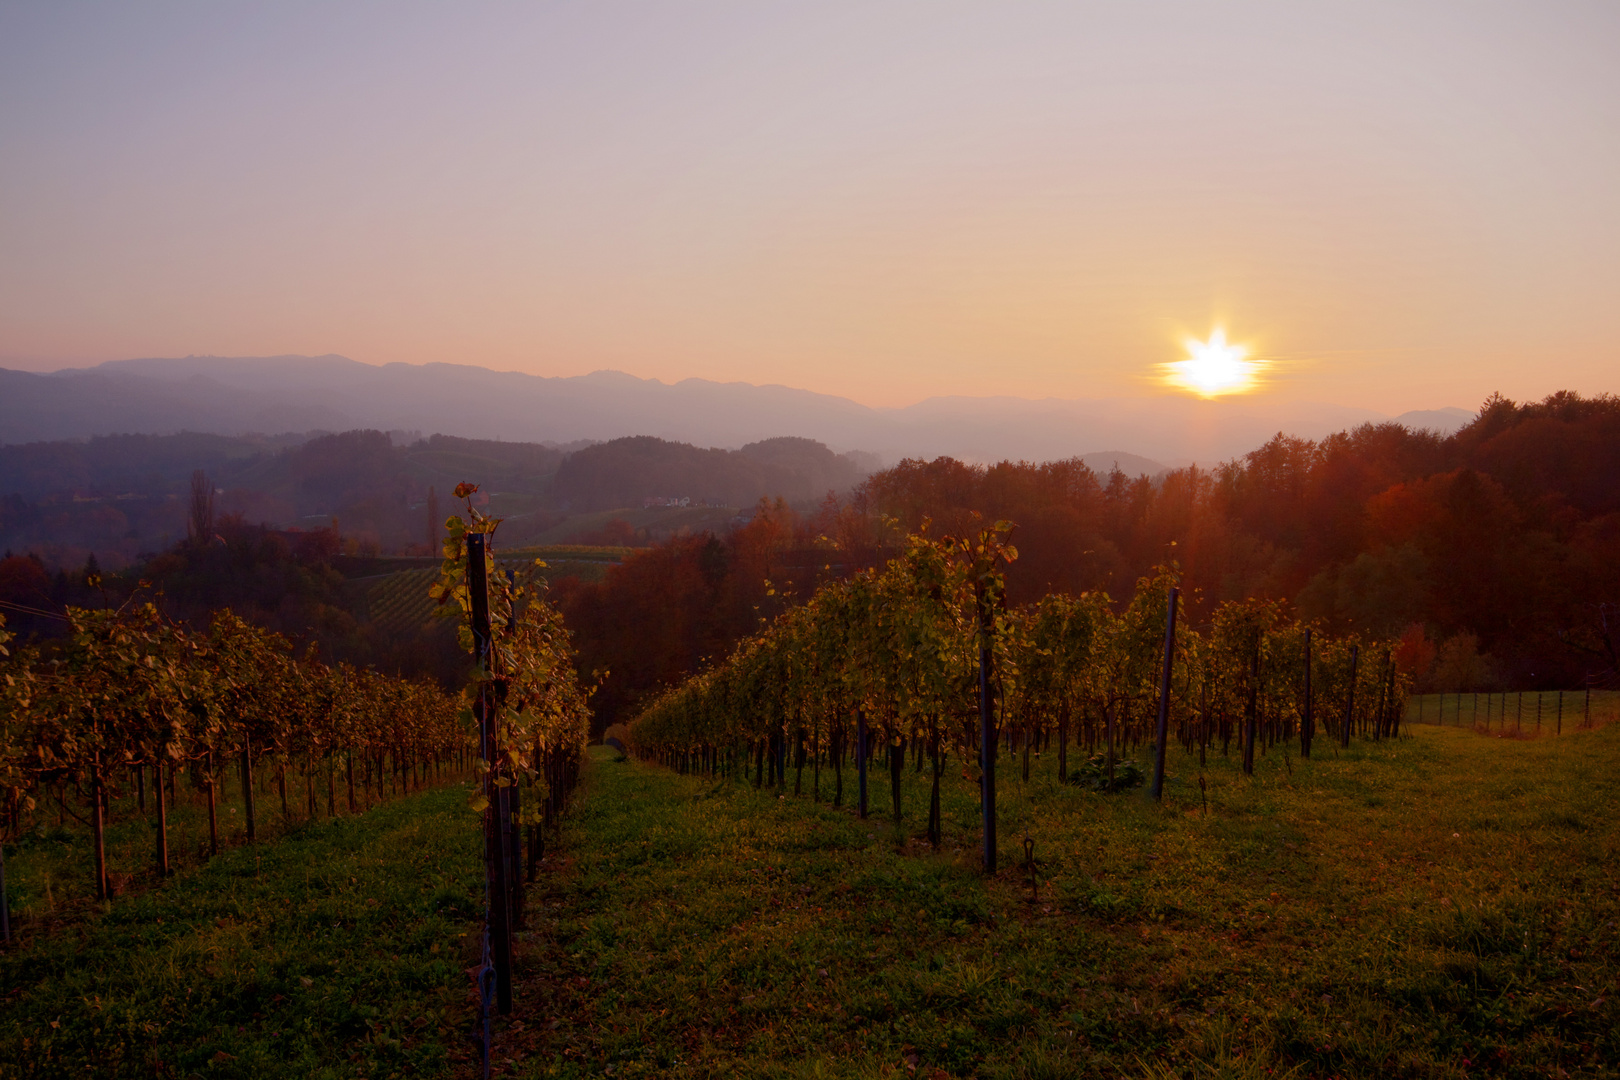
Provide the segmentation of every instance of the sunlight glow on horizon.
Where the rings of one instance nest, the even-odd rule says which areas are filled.
[[[1177,395],[1254,407],[1277,395],[1395,415],[1414,407],[1469,406],[1495,392],[1533,401],[1557,390],[1614,391],[1620,320],[1620,92],[1620,4],[1502,9],[1373,1],[1380,15],[1243,0],[1231,5],[874,5],[838,0],[823,5],[650,5],[633,20],[612,5],[421,6],[383,13],[357,4],[139,8],[9,4],[0,16],[0,368],[45,372],[142,357],[341,355],[365,364],[464,364],[551,378],[617,370],[642,379],[780,385],[896,409],[936,397],[1095,399]],[[1216,325],[1248,353],[1202,361],[1182,341],[1210,350]],[[1248,383],[1220,376],[1226,365],[1259,364]]]
[[[1246,346],[1227,344],[1225,330],[1217,326],[1205,343],[1189,338],[1185,343],[1189,355],[1187,359],[1162,365],[1162,379],[1168,385],[1210,398],[1228,394],[1246,393],[1255,390],[1264,365],[1261,361],[1248,359],[1250,350]]]

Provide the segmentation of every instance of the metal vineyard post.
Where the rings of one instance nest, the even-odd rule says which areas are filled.
[[[980,729],[982,820],[983,838],[982,859],[984,873],[993,875],[997,868],[995,758],[997,747],[994,729],[991,690],[994,622],[990,602],[982,583],[975,583],[980,635],[978,674]]]
[[[1356,678],[1359,654],[1359,645],[1352,645],[1350,655],[1349,677],[1344,716],[1341,731],[1341,744],[1342,748],[1348,748],[1350,743],[1351,726],[1353,721]]]
[[[474,706],[475,718],[479,726],[482,757],[485,763],[484,790],[487,804],[485,811],[487,916],[498,1009],[503,1015],[511,1012],[511,946],[506,875],[507,851],[505,814],[500,813],[506,802],[496,782],[493,760],[497,743],[497,710],[487,681],[480,684]],[[467,575],[475,653],[481,673],[488,674],[493,658],[484,534],[467,534]]]
[[[1242,767],[1245,774],[1252,774],[1254,770],[1254,752],[1256,733],[1258,722],[1258,699],[1260,668],[1260,644],[1257,638],[1251,657],[1251,667],[1245,715],[1242,755]]]
[[[1179,589],[1173,586],[1168,593],[1165,639],[1157,722],[1155,767],[1151,795],[1156,800],[1162,800],[1162,795],[1168,727],[1169,707]]]
[[[868,734],[864,710],[857,709],[857,719],[856,728],[857,732],[856,749],[858,780],[858,816],[864,820],[868,813],[867,769],[868,748]]]
[[[4,844],[0,840],[0,940],[9,945],[11,941],[11,935],[9,905],[6,886]]]
[[[1306,758],[1310,757],[1310,747],[1314,732],[1313,704],[1311,679],[1312,675],[1312,631],[1307,627],[1304,632],[1304,702],[1301,732],[1301,756]],[[1420,718],[1421,722],[1421,697],[1420,700]]]

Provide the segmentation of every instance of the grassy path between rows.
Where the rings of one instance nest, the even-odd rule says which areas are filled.
[[[483,908],[478,820],[466,809],[466,785],[457,783],[395,800],[358,816],[299,826],[279,841],[231,848],[202,867],[100,907],[0,957],[0,1077],[377,1077],[446,1075],[468,1056],[472,1011],[467,974]]]
[[[1203,815],[1195,760],[1177,753],[1164,808],[1133,793],[1105,796],[1055,784],[1050,754],[1023,783],[1014,763],[1003,764],[1004,872],[992,882],[977,874],[974,791],[957,776],[945,793],[947,844],[937,855],[918,842],[924,787],[908,768],[904,829],[886,822],[887,786],[875,789],[870,820],[811,801],[808,772],[801,797],[678,775],[596,750],[552,875],[531,894],[531,929],[521,945],[517,1013],[498,1027],[497,1072],[518,1076],[1051,1077],[1094,1076],[1594,1076],[1620,1073],[1616,1004],[1620,906],[1620,728],[1531,743],[1489,739],[1465,731],[1417,728],[1414,737],[1292,760],[1273,750],[1250,779],[1214,756],[1204,770],[1211,810]],[[1035,840],[1040,894],[1033,900],[1021,862],[1023,836]]]
[[[1561,738],[1520,742],[1443,728],[1302,761],[1273,748],[1250,779],[1215,754],[1204,768],[1175,753],[1165,806],[1058,785],[1049,754],[1022,780],[1016,758],[1002,764],[1003,874],[988,881],[977,872],[976,796],[956,767],[942,795],[946,844],[935,854],[921,840],[924,778],[907,769],[902,827],[887,821],[888,786],[874,784],[870,819],[814,801],[808,769],[800,796],[687,777],[594,750],[581,794],[530,895],[530,928],[520,935],[516,1013],[496,1025],[499,1076],[851,1077],[1294,1076],[1608,1076],[1620,1073],[1620,726]],[[295,827],[282,841],[246,846],[58,926],[0,957],[0,1077],[472,1077],[470,979],[482,906],[478,831],[458,783],[346,818]],[[1035,842],[1038,897],[1021,863],[1024,836]]]

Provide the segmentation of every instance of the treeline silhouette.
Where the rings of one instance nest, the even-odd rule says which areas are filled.
[[[728,537],[683,538],[634,555],[596,584],[563,583],[558,597],[581,653],[581,669],[610,671],[597,700],[599,725],[626,719],[630,708],[728,649],[785,606],[809,596],[817,582],[876,564],[901,534],[928,526],[934,535],[1004,518],[1017,523],[1018,560],[1007,570],[1009,603],[1025,605],[1050,592],[1104,591],[1120,599],[1157,563],[1176,562],[1195,626],[1223,600],[1278,599],[1331,631],[1405,637],[1424,690],[1565,687],[1615,682],[1620,606],[1620,398],[1564,393],[1522,404],[1494,395],[1471,424],[1448,437],[1391,423],[1365,425],[1315,441],[1280,435],[1251,453],[1213,469],[1187,467],[1149,478],[1097,473],[1078,460],[981,466],[950,459],[909,460],[872,476],[849,499],[807,515],[772,506]]]
[[[789,606],[811,595],[819,583],[876,563],[885,551],[880,527],[858,509],[858,498],[847,503],[829,497],[814,514],[800,514],[781,500],[760,503],[747,523],[726,533],[676,537],[633,553],[596,583],[568,577],[552,583],[552,593],[574,638],[581,673],[606,674],[593,699],[598,733],[616,720],[634,715],[649,692],[679,682],[708,659],[723,657],[735,643]]]
[[[676,537],[633,554],[597,583],[562,577],[552,586],[580,652],[580,670],[609,672],[595,701],[600,726],[626,717],[654,692],[680,680],[822,584],[884,561],[907,531],[958,532],[979,521],[1014,520],[1020,557],[1008,570],[1009,602],[1025,605],[1050,592],[1130,595],[1138,578],[1160,563],[1177,563],[1194,626],[1224,600],[1271,598],[1331,631],[1402,637],[1421,691],[1613,687],[1620,616],[1620,398],[1559,393],[1538,402],[1486,401],[1474,422],[1447,438],[1394,424],[1366,425],[1315,442],[1282,436],[1221,467],[1172,469],[1152,478],[1094,471],[1079,460],[974,465],[948,458],[904,461],[831,498],[825,493],[860,463],[807,440],[777,438],[736,451],[706,451],[653,439],[625,439],[577,450],[439,436],[399,446],[383,432],[352,432],[281,447],[205,436],[143,437],[0,448],[0,481],[50,535],[49,513],[118,511],[120,487],[144,482],[169,519],[163,550],[114,575],[87,551],[78,562],[33,558],[20,542],[0,562],[0,593],[13,628],[48,634],[63,606],[103,603],[88,575],[99,573],[113,603],[144,579],[163,592],[165,609],[186,620],[227,605],[262,625],[319,645],[324,656],[411,674],[460,675],[453,644],[428,628],[411,640],[383,640],[357,612],[343,575],[358,572],[340,556],[355,547],[423,551],[444,517],[428,494],[472,477],[494,490],[501,547],[523,544],[559,492],[676,497],[738,499],[773,484],[795,496],[759,502],[745,523],[718,533]],[[213,495],[205,526],[191,519],[199,491]],[[58,489],[79,492],[84,501],[50,501]],[[309,507],[338,507],[339,526]],[[198,460],[214,470],[195,491]],[[293,520],[301,529],[254,523]],[[819,503],[803,494],[825,483]]]
[[[780,437],[745,445],[740,450],[706,449],[647,436],[614,439],[575,452],[560,464],[550,491],[552,506],[565,510],[594,511],[641,506],[648,497],[674,499],[715,506],[746,507],[765,496],[783,499],[791,505],[815,504],[830,491],[847,492],[867,473],[862,455],[836,455],[820,442],[806,438]]]
[[[495,495],[481,508],[503,519],[498,542],[509,549],[569,520],[570,511],[549,509],[560,501],[639,509],[648,496],[725,500],[747,508],[770,490],[808,507],[834,487],[847,492],[861,476],[859,460],[807,439],[777,438],[736,450],[708,450],[652,438],[620,439],[582,449],[436,436],[407,442],[383,432],[359,431],[300,440],[208,435],[130,436],[0,447],[0,489],[8,492],[0,512],[0,611],[24,637],[56,635],[68,605],[96,608],[125,602],[145,582],[168,616],[205,627],[209,611],[226,607],[295,641],[316,643],[323,656],[408,675],[431,674],[451,683],[467,666],[442,622],[388,629],[370,622],[351,577],[383,573],[398,565],[366,556],[386,554],[436,555],[456,483],[473,476]],[[582,529],[568,540],[619,545],[644,544],[647,533],[616,519]],[[560,478],[565,493],[558,499],[551,488]],[[710,518],[727,522],[729,509]]]
[[[836,455],[815,440],[779,437],[734,450],[706,449],[647,436],[583,446],[507,442],[436,435],[423,439],[396,432],[354,431],[318,436],[122,435],[84,440],[0,446],[0,550],[37,554],[52,567],[79,567],[93,554],[107,567],[126,567],[144,555],[165,550],[187,535],[186,497],[193,472],[201,469],[217,489],[218,512],[279,529],[338,527],[349,547],[379,553],[434,555],[443,518],[438,504],[456,484],[473,476],[495,500],[484,508],[504,518],[503,543],[523,543],[563,524],[572,513],[640,507],[651,497],[726,507],[747,507],[768,494],[808,508],[830,491],[848,492],[876,463],[862,455]],[[646,542],[631,529],[611,542]]]
[[[16,552],[34,551],[56,566],[78,566],[93,553],[108,567],[127,566],[148,554],[165,550],[187,535],[187,496],[193,473],[201,469],[218,491],[218,512],[283,529],[329,527],[335,518],[343,534],[356,545],[396,552],[413,546],[429,554],[427,505],[430,491],[447,492],[469,473],[487,477],[494,489],[532,495],[536,503],[564,455],[560,449],[532,443],[508,443],[436,435],[399,445],[383,431],[353,431],[318,436],[118,435],[85,440],[0,446],[0,544]]]

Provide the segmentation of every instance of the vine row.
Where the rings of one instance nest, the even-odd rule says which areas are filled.
[[[1245,771],[1253,772],[1255,749],[1296,740],[1307,757],[1318,729],[1345,745],[1355,732],[1373,739],[1396,736],[1412,679],[1398,664],[1395,643],[1353,635],[1331,637],[1288,617],[1279,602],[1254,600],[1221,603],[1201,630],[1170,617],[1178,577],[1172,565],[1138,581],[1130,600],[1118,605],[1106,593],[1050,594],[1030,606],[1009,610],[1000,569],[1017,558],[1006,521],[967,537],[911,535],[903,552],[886,565],[822,587],[804,604],[787,611],[725,658],[651,701],[628,728],[631,751],[680,769],[741,775],[752,769],[756,785],[786,783],[790,768],[796,794],[808,763],[818,797],[823,763],[833,771],[835,805],[844,801],[844,765],[853,755],[858,777],[857,809],[866,816],[868,763],[886,751],[895,820],[900,818],[901,775],[909,752],[914,767],[932,766],[928,839],[940,843],[939,783],[953,754],[964,763],[986,809],[986,867],[993,870],[994,774],[997,753],[1021,752],[1027,778],[1030,751],[1056,746],[1060,779],[1112,790],[1146,778],[1124,755],[1137,747],[1163,754],[1157,732],[1162,701],[1165,736],[1203,760],[1212,744],[1241,755]]]
[[[258,838],[254,772],[271,769],[287,820],[297,798],[312,819],[324,800],[328,814],[336,814],[341,799],[352,814],[375,787],[380,802],[388,779],[406,790],[418,787],[468,749],[468,729],[453,698],[434,686],[320,661],[312,649],[298,656],[287,639],[221,610],[202,633],[164,617],[152,603],[131,603],[114,610],[66,609],[67,635],[14,651],[0,620],[0,786],[7,835],[16,836],[43,802],[54,797],[64,814],[70,801],[82,808],[93,837],[97,897],[112,898],[105,840],[111,802],[134,792],[144,813],[149,791],[156,804],[153,865],[159,876],[170,873],[168,814],[177,776],[186,776],[208,805],[210,856],[222,846],[219,803],[233,770],[241,782],[247,840]],[[303,791],[289,795],[289,778],[303,781]]]

